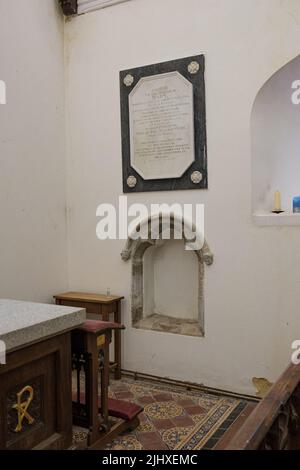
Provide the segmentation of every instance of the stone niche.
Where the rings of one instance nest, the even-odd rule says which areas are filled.
[[[151,217],[147,221],[148,227],[147,231],[149,236],[136,239],[129,237],[121,256],[124,261],[131,259],[132,265],[131,308],[132,324],[134,328],[158,331],[191,336],[204,336],[204,266],[213,264],[213,256],[205,240],[201,249],[187,250],[185,246],[188,242],[184,236],[183,221],[179,222],[182,228],[182,238],[178,239],[173,217],[172,215],[169,239],[163,239],[161,225],[157,238],[151,238]]]

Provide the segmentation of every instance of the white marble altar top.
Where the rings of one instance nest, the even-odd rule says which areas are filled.
[[[5,342],[7,352],[17,349],[31,343],[38,342],[44,338],[54,335],[82,324],[86,318],[86,314],[85,309],[48,304],[44,304],[4,299],[0,299],[0,340]]]

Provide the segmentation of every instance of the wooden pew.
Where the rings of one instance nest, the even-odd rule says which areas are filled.
[[[269,392],[255,408],[238,432],[235,435],[225,449],[228,450],[300,450],[300,365],[290,365],[279,379],[273,386]]]

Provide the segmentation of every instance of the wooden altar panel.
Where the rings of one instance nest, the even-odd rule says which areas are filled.
[[[64,449],[70,447],[72,440],[71,378],[70,333],[63,334],[8,354],[6,365],[0,367],[0,414],[1,418],[0,425],[0,449],[14,450],[41,449]],[[18,393],[25,389],[19,402],[24,407],[28,404],[26,414],[21,423],[21,430],[16,431],[18,424],[18,416],[22,416],[22,411],[19,407],[20,415],[18,415]],[[34,396],[28,405],[31,388]]]

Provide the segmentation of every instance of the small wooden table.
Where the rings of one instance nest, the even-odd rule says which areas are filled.
[[[68,306],[81,307],[86,309],[87,314],[94,314],[99,315],[101,320],[109,322],[111,313],[114,316],[113,321],[119,324],[121,323],[121,300],[125,298],[122,296],[111,296],[96,294],[77,292],[69,292],[55,295],[54,296],[56,304]],[[121,377],[121,330],[114,330],[114,360],[110,365],[110,369],[114,369],[115,379],[120,381]]]

